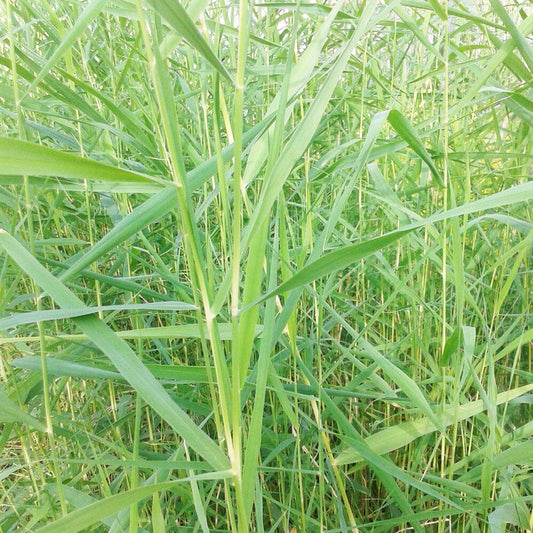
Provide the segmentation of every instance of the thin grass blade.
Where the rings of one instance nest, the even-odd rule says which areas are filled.
[[[151,496],[157,492],[171,490],[179,484],[188,483],[193,479],[199,481],[226,479],[231,477],[231,471],[225,470],[216,472],[204,474],[199,474],[193,477],[187,477],[177,480],[159,483],[140,487],[114,495],[98,501],[75,511],[41,528],[37,529],[35,533],[74,533],[86,529],[107,517],[116,514],[122,509]]]
[[[194,305],[181,302],[162,302],[158,303],[112,305],[88,307],[77,309],[63,309],[47,310],[23,313],[0,319],[0,330],[24,324],[78,317],[103,312],[118,311],[193,311],[197,308]]]
[[[446,427],[457,422],[471,418],[485,411],[486,407],[483,400],[478,400],[461,405],[457,408],[453,407],[435,414],[440,423],[437,427],[430,419],[425,417],[418,420],[406,422],[386,429],[367,437],[365,441],[374,452],[380,455],[386,454],[405,446],[422,436],[439,430],[440,427]],[[526,394],[533,389],[533,384],[531,384],[498,394],[496,404],[501,405]],[[355,463],[364,459],[354,448],[349,448],[340,453],[335,460],[335,464],[340,465]]]
[[[36,418],[30,415],[22,409],[15,403],[14,403],[4,391],[0,389],[0,401],[1,405],[0,414],[0,420],[2,423],[11,422],[15,422],[24,424],[37,430],[45,433],[47,429],[43,423]]]
[[[443,184],[442,179],[431,157],[427,151],[422,141],[415,128],[410,123],[403,114],[396,110],[391,110],[388,115],[389,122],[397,132],[430,168],[431,172],[441,185]]]
[[[268,298],[299,287],[319,278],[341,269],[372,254],[417,229],[440,221],[464,215],[526,201],[533,199],[533,182],[529,182],[486,197],[481,199],[413,223],[405,227],[367,241],[350,245],[329,253],[305,267],[291,278],[280,285],[275,290],[263,296],[252,305],[260,303]]]
[[[43,79],[51,70],[64,56],[85,31],[89,25],[102,10],[107,0],[93,0],[86,8],[68,33],[63,38],[60,44],[55,50],[52,55],[47,61],[28,89],[25,94],[29,94]]]

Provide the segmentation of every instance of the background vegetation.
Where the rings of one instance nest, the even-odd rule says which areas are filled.
[[[533,529],[533,450],[530,280],[533,125],[533,11],[530,2],[402,0],[295,2],[128,0],[3,0],[0,36],[0,354],[0,530],[52,532],[99,531],[303,531],[523,531]]]

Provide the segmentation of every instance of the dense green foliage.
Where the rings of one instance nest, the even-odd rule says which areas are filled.
[[[368,531],[500,532],[533,530],[533,451],[530,277],[533,138],[533,9],[528,1],[345,0],[309,3],[196,0],[2,0],[0,59],[0,531],[74,532],[79,531],[363,532]]]

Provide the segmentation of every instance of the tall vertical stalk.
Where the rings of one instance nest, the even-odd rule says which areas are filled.
[[[240,392],[238,375],[233,377],[234,384],[232,388],[215,315],[213,314],[205,268],[205,259],[202,255],[198,233],[194,219],[194,210],[185,178],[185,169],[182,156],[181,137],[170,89],[167,70],[160,55],[156,28],[154,48],[150,48],[150,41],[143,24],[143,34],[146,48],[152,68],[153,79],[167,145],[169,161],[176,187],[177,199],[181,217],[185,248],[191,269],[191,279],[194,291],[200,293],[207,333],[213,355],[220,398],[220,407],[227,450],[232,467],[237,507],[237,522],[239,531],[246,531],[247,526],[241,489],[241,455]],[[238,307],[240,268],[240,222],[242,203],[240,194],[242,143],[242,105],[244,90],[244,71],[246,55],[247,30],[243,29],[243,36],[239,42],[239,64],[236,89],[236,107],[240,112],[234,112],[235,130],[235,175],[233,241],[232,280],[232,294],[231,298],[233,330],[238,333]],[[241,2],[241,8],[247,16],[246,2]],[[202,317],[198,314],[198,326],[202,328]],[[238,363],[238,359],[234,350],[234,368]],[[142,15],[142,8],[137,0],[138,12]],[[231,514],[231,502],[228,502]]]
[[[449,125],[449,82],[448,78],[449,72],[449,27],[450,21],[448,15],[448,1],[445,0],[444,5],[445,14],[444,27],[444,76],[442,130],[443,134],[443,206],[444,211],[448,210],[449,190],[450,187],[448,169]],[[448,224],[445,223],[441,242],[442,250],[442,288],[441,292],[442,302],[442,333],[441,342],[442,350],[444,350],[446,345],[448,319],[447,302],[447,293],[448,287],[447,274]],[[441,438],[440,456],[441,476],[444,477],[445,473],[446,462],[447,442],[445,438]],[[442,368],[442,403],[443,409],[446,404],[447,396],[446,367]],[[443,522],[438,524],[439,533],[443,531],[444,526]]]
[[[243,107],[245,87],[245,72],[248,49],[249,30],[248,25],[248,0],[240,0],[238,16],[239,22],[237,65],[233,114],[233,133],[235,149],[233,179],[233,215],[232,238],[231,281],[231,294],[230,299],[232,327],[232,407],[233,451],[235,455],[231,458],[236,479],[235,484],[237,504],[237,512],[239,521],[238,530],[244,532],[248,529],[247,517],[242,490],[242,433],[241,396],[241,374],[239,336],[239,321],[241,265],[241,235],[243,203],[242,171],[243,137]]]

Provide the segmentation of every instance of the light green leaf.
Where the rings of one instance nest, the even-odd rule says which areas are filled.
[[[298,125],[278,158],[265,182],[255,209],[243,235],[243,241],[242,250],[246,249],[249,241],[253,239],[258,231],[269,217],[271,209],[292,169],[313,138],[340,77],[352,53],[354,47],[361,34],[355,29],[350,39],[343,47],[336,62],[330,71],[324,84],[314,99],[303,119]],[[371,12],[375,2],[370,2],[365,10]]]
[[[521,53],[530,71],[533,72],[533,49],[526,38],[527,34],[523,34],[515,24],[511,16],[499,0],[490,0],[490,4],[495,12],[500,18],[506,29],[512,37]]]
[[[376,433],[366,438],[365,442],[375,453],[382,455],[398,449],[422,436],[439,430],[438,428],[429,418],[425,417],[418,420],[406,422],[386,429]],[[439,422],[440,427],[446,427],[459,421],[474,417],[487,409],[483,400],[478,400],[458,406],[447,409],[435,415]],[[500,405],[525,394],[533,389],[533,384],[531,384],[498,394],[496,404]],[[354,448],[348,448],[339,454],[335,460],[335,464],[341,465],[359,462],[364,459]]]
[[[392,110],[389,112],[388,119],[390,124],[396,131],[428,166],[430,169],[433,175],[439,182],[442,186],[442,180],[433,160],[427,151],[421,139],[416,130],[405,117],[398,110]]]
[[[0,389],[0,422],[4,423],[7,422],[16,422],[28,425],[29,426],[42,432],[46,432],[46,426],[36,418],[30,415],[13,402],[5,392]]]
[[[447,17],[446,13],[441,4],[438,0],[429,0],[429,4],[431,5],[435,12],[443,21],[447,21]]]
[[[0,175],[15,175],[19,176],[26,175],[47,177],[49,176],[60,177],[78,180],[101,181],[123,183],[135,183],[158,184],[168,186],[168,182],[149,176],[115,167],[99,162],[43,146],[7,137],[0,137]]]
[[[342,1],[337,1],[333,8],[328,8],[329,14],[313,36],[309,44],[299,59],[290,70],[290,76],[288,80],[287,101],[291,101],[306,85],[312,77],[316,66],[320,58],[321,52],[329,34],[331,25],[334,21],[342,5]],[[271,139],[274,133],[274,128],[272,127],[254,143],[250,151],[243,178],[244,184],[249,184],[259,172],[262,166],[269,156]],[[282,102],[281,92],[278,92],[269,106],[268,113],[276,115],[279,111],[279,107]],[[286,109],[282,110],[285,114],[285,121],[290,117],[290,106]],[[289,9],[289,4],[283,9]],[[267,5],[272,8],[272,3]],[[296,4],[292,4],[293,9]]]
[[[53,357],[48,357],[46,366],[48,375],[57,376],[61,376],[78,377],[84,379],[123,379],[121,375],[117,372],[102,369],[92,366],[85,365],[63,360],[57,359]],[[9,364],[16,368],[20,368],[35,371],[41,371],[42,362],[41,357],[35,356],[29,356],[12,360]]]
[[[144,339],[167,339],[190,338],[202,338],[199,324],[185,324],[176,326],[166,326],[118,331],[113,334],[122,339],[133,339],[137,340]],[[56,340],[60,339],[64,341],[79,342],[87,340],[91,337],[85,334],[63,334],[53,337],[45,337]],[[231,324],[226,323],[222,323],[218,325],[220,333],[220,340],[232,340],[232,331]],[[0,337],[0,344],[23,339],[28,342],[38,340],[38,337]],[[254,330],[256,336],[260,335],[262,331],[262,326],[258,325]]]
[[[87,7],[68,33],[65,35],[60,44],[54,51],[52,55],[46,62],[39,73],[26,91],[26,95],[32,91],[61,59],[80,37],[92,21],[100,12],[103,8],[107,0],[93,0]]]
[[[139,304],[128,304],[86,307],[78,309],[63,309],[47,310],[23,313],[0,319],[0,330],[5,329],[23,324],[78,317],[101,312],[116,311],[130,311],[134,310],[147,311],[188,311],[197,309],[194,305],[181,302],[164,301],[166,302]]]
[[[309,264],[284,283],[280,284],[274,291],[268,293],[251,305],[255,305],[269,298],[304,285],[321,277],[346,267],[385,247],[418,228],[440,221],[460,216],[529,200],[533,198],[533,182],[529,182],[508,189],[481,199],[413,223],[404,227],[381,236],[358,243],[327,253],[319,259]]]
[[[152,507],[151,520],[153,531],[153,533],[164,533],[167,531],[164,516],[161,507],[160,500],[158,492],[154,492],[152,500]]]
[[[86,379],[105,379],[124,380],[121,374],[117,372],[111,371],[94,363],[88,364],[82,364],[49,356],[47,360],[47,371],[49,375],[75,377]],[[208,383],[206,367],[201,366],[162,365],[148,363],[144,366],[157,378],[176,383]],[[10,365],[16,368],[21,368],[34,371],[41,371],[41,357],[35,356],[27,356],[10,361]]]
[[[204,480],[219,480],[231,477],[231,471],[226,470],[216,472],[196,475],[187,477],[177,480],[159,483],[140,487],[111,496],[86,506],[75,511],[36,530],[35,533],[74,533],[86,529],[107,517],[118,513],[121,509],[138,502],[143,499],[150,497],[156,492],[170,490],[179,484],[188,483],[194,480],[200,481]]]

